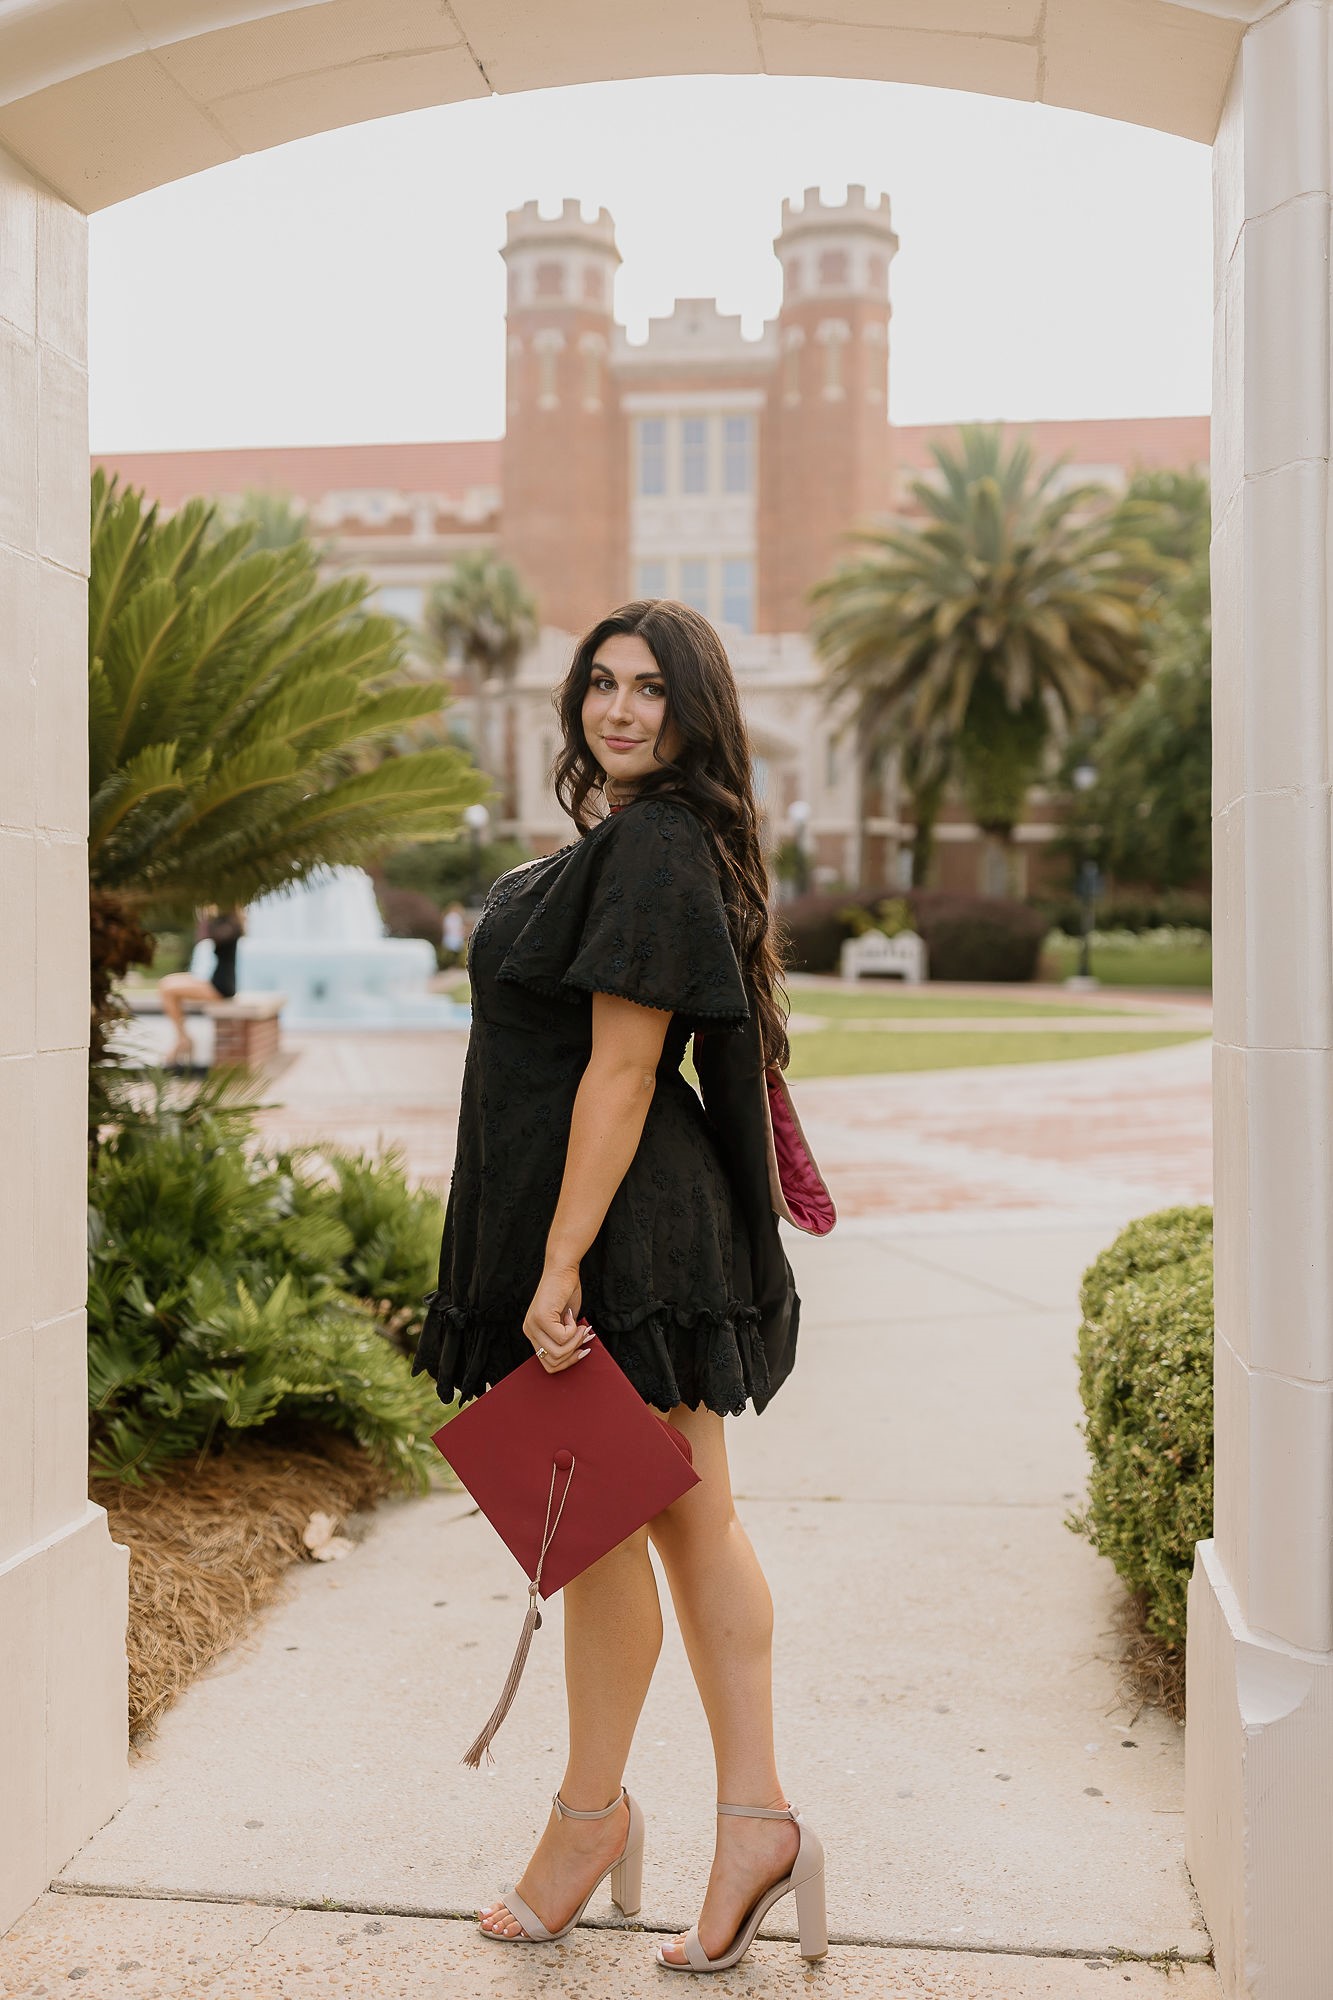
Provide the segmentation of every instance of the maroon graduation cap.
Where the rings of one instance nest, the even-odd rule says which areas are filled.
[[[462,1761],[476,1769],[513,1702],[534,1632],[542,1623],[537,1597],[548,1598],[697,1483],[688,1440],[645,1402],[600,1342],[593,1341],[584,1360],[550,1375],[535,1355],[508,1374],[434,1433],[433,1441],[520,1564],[528,1580],[529,1604],[514,1661],[500,1701]]]

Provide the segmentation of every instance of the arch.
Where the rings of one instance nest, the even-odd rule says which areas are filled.
[[[934,85],[1088,111],[1211,143],[1245,20],[1266,11],[1264,0],[863,0],[837,8],[828,0],[716,0],[704,9],[634,8],[548,0],[332,0],[298,6],[277,0],[117,0],[33,0],[0,13],[0,143],[73,205],[88,214],[168,181],[298,138],[389,114],[485,96],[589,81],[678,74],[824,75]]]

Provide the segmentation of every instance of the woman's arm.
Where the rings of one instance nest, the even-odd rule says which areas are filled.
[[[543,1274],[524,1322],[524,1332],[535,1349],[545,1347],[543,1366],[554,1373],[581,1358],[581,1334],[576,1324],[581,1298],[579,1263],[599,1231],[613,1197],[635,1155],[655,1088],[656,1070],[672,1013],[601,993],[592,994],[592,1052],[575,1097],[561,1191],[548,1234]]]

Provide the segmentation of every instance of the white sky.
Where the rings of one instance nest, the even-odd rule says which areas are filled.
[[[487,99],[365,124],[252,156],[128,202],[91,219],[91,402],[94,451],[495,437],[503,430],[504,212],[536,197],[550,214],[566,195],[612,211],[622,256],[615,310],[635,338],[679,296],[713,296],[753,334],[779,306],[780,272],[771,248],[784,198],[817,183],[835,201],[850,182],[889,192],[900,248],[891,270],[890,413],[895,422],[1196,414],[1210,406],[1210,158],[1204,146],[1079,114],[933,89],[840,80],[706,77],[603,84]]]

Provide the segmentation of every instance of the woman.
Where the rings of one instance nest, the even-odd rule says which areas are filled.
[[[214,968],[210,979],[204,980],[189,972],[169,974],[162,977],[158,988],[163,1008],[175,1031],[175,1040],[167,1060],[169,1066],[190,1065],[193,1060],[193,1050],[186,1024],[184,1010],[188,1000],[203,1003],[232,999],[236,992],[236,962],[238,942],[244,931],[243,913],[236,909],[221,911],[214,909],[207,913],[200,931],[200,939],[212,942],[214,949]]]
[[[757,1299],[750,1223],[704,1108],[678,1069],[689,1035],[757,1034],[766,1060],[785,1065],[788,1053],[747,738],[729,662],[712,626],[684,604],[633,602],[599,622],[580,643],[556,700],[565,738],[555,766],[556,793],[579,833],[570,845],[509,872],[494,885],[469,945],[474,1014],[440,1266],[416,1358],[446,1401],[473,1397],[535,1353],[551,1375],[575,1366],[598,1337],[643,1397],[688,1438],[700,1484],[564,1588],[569,1756],[548,1825],[519,1885],[478,1914],[485,1935],[513,1943],[565,1934],[607,1874],[625,1914],[636,1912],[643,1819],[621,1778],[663,1635],[649,1538],[661,1557],[714,1744],[720,1805],[713,1865],[696,1930],[657,1949],[662,1965],[704,1972],[737,1962],[772,1902],[794,1889],[806,1957],[826,1950],[820,1843],[789,1804],[776,1771],[772,1721],[770,1592],[732,1500],[722,1417],[767,1402],[791,1366],[797,1302],[781,1251],[782,1309]],[[763,1217],[778,1240],[764,1186]]]

